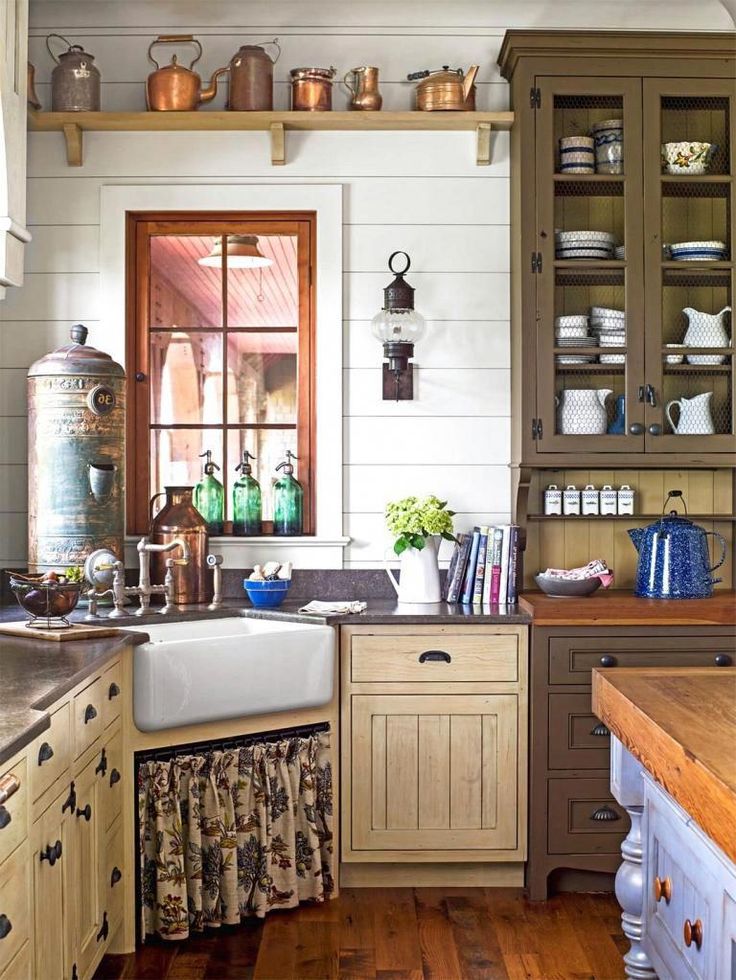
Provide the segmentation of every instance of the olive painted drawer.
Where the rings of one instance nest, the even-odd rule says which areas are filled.
[[[679,666],[728,666],[736,661],[733,638],[703,635],[696,638],[669,635],[663,630],[662,635],[633,637],[594,635],[572,637],[566,636],[553,636],[549,638],[549,685],[591,685],[591,669],[601,667],[632,666],[671,666],[674,662]]]
[[[610,731],[591,713],[591,695],[587,693],[553,693],[548,696],[549,712],[548,763],[549,769],[605,769],[609,764]]]
[[[612,797],[609,790],[609,779],[605,777],[548,779],[548,849],[550,854],[618,854],[622,836],[629,831],[629,819],[625,811]]]

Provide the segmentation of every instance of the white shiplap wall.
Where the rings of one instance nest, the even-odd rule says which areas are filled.
[[[28,249],[26,286],[9,292],[0,314],[0,567],[25,558],[26,443],[25,372],[32,361],[66,340],[69,324],[81,320],[92,328],[93,343],[105,348],[105,297],[100,295],[99,261],[100,187],[107,184],[194,181],[340,182],[344,189],[344,530],[352,539],[344,558],[350,566],[379,564],[385,551],[382,511],[385,500],[408,493],[438,492],[458,511],[458,528],[509,517],[509,190],[508,135],[495,135],[492,167],[475,167],[470,134],[317,133],[288,135],[288,167],[272,169],[264,134],[90,134],[85,137],[85,166],[68,169],[58,133],[29,136],[28,220],[34,239]],[[95,55],[103,76],[103,109],[142,109],[147,45],[156,33],[197,33],[206,51],[199,66],[205,75],[227,61],[240,43],[279,35],[284,50],[276,72],[276,107],[287,107],[289,68],[299,64],[336,64],[341,71],[361,62],[381,65],[385,108],[410,108],[412,88],[403,81],[406,72],[427,66],[481,64],[478,107],[505,108],[509,96],[494,64],[504,30],[510,26],[692,29],[695,5],[689,2],[564,2],[373,4],[324,3],[128,2],[60,0],[31,4],[30,60],[35,64],[40,100],[48,107],[50,62],[42,40],[49,30],[72,36]],[[417,351],[417,399],[396,405],[380,399],[380,348],[369,332],[369,320],[380,304],[388,254],[398,247],[410,252],[418,306],[429,319],[428,332]],[[716,0],[697,4],[699,29],[730,29],[730,20]],[[346,96],[336,88],[335,108],[343,108]],[[224,105],[224,91],[212,107]]]

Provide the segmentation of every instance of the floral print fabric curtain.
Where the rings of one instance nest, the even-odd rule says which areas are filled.
[[[332,783],[329,732],[230,749],[143,763],[138,770],[142,936],[155,933],[165,939],[182,939],[203,928],[239,923],[242,917],[262,917],[274,907],[291,908],[303,901],[324,902],[333,890]]]

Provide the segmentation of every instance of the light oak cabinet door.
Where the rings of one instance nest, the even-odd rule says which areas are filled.
[[[517,845],[518,804],[517,799],[518,700],[515,694],[398,695],[353,695],[351,699],[352,734],[352,851],[457,851],[459,861],[464,850],[491,849],[514,849]]]
[[[74,820],[74,791],[69,785],[33,825],[31,839],[31,858],[34,882],[35,952],[35,976],[47,980],[66,980],[74,975],[73,954],[73,938],[66,915],[73,896],[80,886],[70,866],[73,852]]]
[[[100,759],[96,755],[85,767],[76,780],[77,801],[75,811],[74,843],[71,862],[71,874],[74,890],[67,913],[72,915],[72,932],[79,976],[86,976],[101,940],[102,918],[99,869],[101,858],[103,804],[105,789],[104,777],[98,771]]]

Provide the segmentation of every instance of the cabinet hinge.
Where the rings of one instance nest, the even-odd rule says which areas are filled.
[[[530,90],[530,108],[535,109],[541,108],[541,90],[537,87],[532,87]]]
[[[532,421],[532,436],[533,440],[541,440],[543,433],[542,420],[535,417]]]
[[[532,252],[531,257],[531,270],[533,274],[540,273],[542,272],[542,256],[541,252]]]

